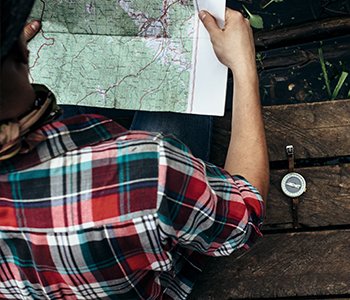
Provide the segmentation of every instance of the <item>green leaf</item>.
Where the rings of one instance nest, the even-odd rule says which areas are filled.
[[[250,25],[254,28],[259,29],[263,29],[264,27],[263,20],[261,16],[259,15],[252,14],[245,6],[246,5],[242,5],[244,9],[248,15],[249,17]]]
[[[335,88],[331,98],[332,100],[336,99],[339,93],[339,92],[343,85],[348,75],[348,73],[344,71],[343,71],[341,75]]]
[[[266,4],[263,6],[262,5],[262,9],[264,9],[270,5],[271,4],[275,2],[278,3],[278,2],[282,2],[285,0],[272,0],[270,1]]]
[[[318,49],[319,57],[323,74],[328,95],[329,95],[330,98],[332,95],[330,87],[330,82],[327,71],[322,48],[320,48]]]

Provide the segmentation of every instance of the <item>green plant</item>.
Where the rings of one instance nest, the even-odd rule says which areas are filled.
[[[258,52],[256,55],[256,59],[257,63],[258,63],[262,66],[260,67],[263,67],[263,61],[266,55],[264,55]]]
[[[285,0],[270,0],[269,2],[262,6],[262,9],[264,9],[270,5],[271,4],[275,2],[278,3],[278,2],[282,2]]]
[[[250,25],[255,28],[260,29],[262,29],[264,26],[262,17],[259,15],[252,14],[246,7],[245,5],[242,5],[243,8],[248,15],[249,17]]]
[[[319,58],[321,66],[327,92],[331,100],[333,100],[337,98],[339,93],[345,82],[349,74],[345,71],[342,71],[342,72],[336,85],[335,89],[331,93],[331,86],[330,81],[327,70],[326,64],[330,65],[329,63],[325,61],[322,48],[318,49]],[[350,92],[349,90],[348,97],[349,97]]]
[[[343,85],[348,75],[348,72],[343,71],[341,75],[335,88],[331,97],[332,100],[336,99],[339,93],[339,92]]]
[[[318,50],[319,58],[321,65],[323,75],[327,91],[327,92],[330,98],[332,94],[331,92],[330,85],[330,81],[328,76],[328,72],[327,71],[325,62],[322,48],[319,48]]]

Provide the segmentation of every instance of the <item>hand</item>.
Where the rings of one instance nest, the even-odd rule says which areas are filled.
[[[36,36],[36,34],[40,31],[41,27],[41,22],[36,20],[35,20],[26,24],[23,29],[19,39],[18,40],[18,47],[16,47],[17,51],[14,53],[17,57],[17,61],[24,64],[24,65],[28,65],[29,61],[29,52],[27,44],[32,38]]]
[[[216,54],[221,63],[222,63],[231,69],[233,73],[242,76],[245,74],[249,75],[251,72],[256,73],[255,47],[254,44],[253,34],[248,20],[244,18],[240,12],[229,9],[226,9],[225,22],[225,26],[222,30],[218,25],[214,17],[205,11],[200,11],[199,16],[208,31]]]
[[[41,22],[37,20],[35,20],[26,24],[23,30],[24,40],[28,43],[31,39],[35,37],[38,32],[40,31],[41,27]]]

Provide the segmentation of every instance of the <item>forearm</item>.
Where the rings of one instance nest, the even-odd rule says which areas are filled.
[[[231,140],[226,160],[225,168],[231,175],[240,175],[244,177],[259,190],[265,200],[266,199],[269,183],[269,175],[267,150],[263,120],[262,116],[258,85],[258,79],[255,58],[255,50],[253,33],[248,20],[243,17],[239,12],[227,9],[225,17],[225,30],[220,29],[215,20],[208,12],[200,11],[200,17],[208,31],[210,35],[214,50],[219,60],[233,71],[234,77],[233,113],[232,120]]]
[[[253,185],[257,188],[265,200],[266,199],[269,185],[269,170],[267,149],[264,126],[261,108],[258,85],[258,79],[255,68],[244,74],[237,74],[234,79],[233,109],[231,135],[231,139],[226,159],[225,168],[231,175],[240,175],[244,177]]]

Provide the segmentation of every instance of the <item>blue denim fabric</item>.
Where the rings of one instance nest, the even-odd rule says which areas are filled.
[[[93,107],[86,106],[72,105],[59,105],[63,110],[63,115],[59,119],[63,119],[75,116],[81,114],[98,114],[112,119],[115,120],[122,117],[132,117],[135,113],[135,111],[129,110],[121,110],[105,108]]]
[[[133,117],[133,120],[129,130],[140,130],[152,132],[161,132],[165,134],[172,134],[175,136],[190,148],[194,156],[202,159],[206,161],[209,161],[212,126],[212,116],[206,116],[174,113],[166,112],[151,112],[123,110],[101,108],[80,106],[61,105],[64,111],[62,118],[70,117],[79,114],[100,114],[117,121],[122,117]]]
[[[173,134],[180,140],[189,147],[194,155],[195,156],[209,162],[212,125],[212,117],[208,116],[195,115],[164,112],[151,112],[140,111],[136,112],[130,130],[143,130],[153,132],[162,132],[166,134]]]

